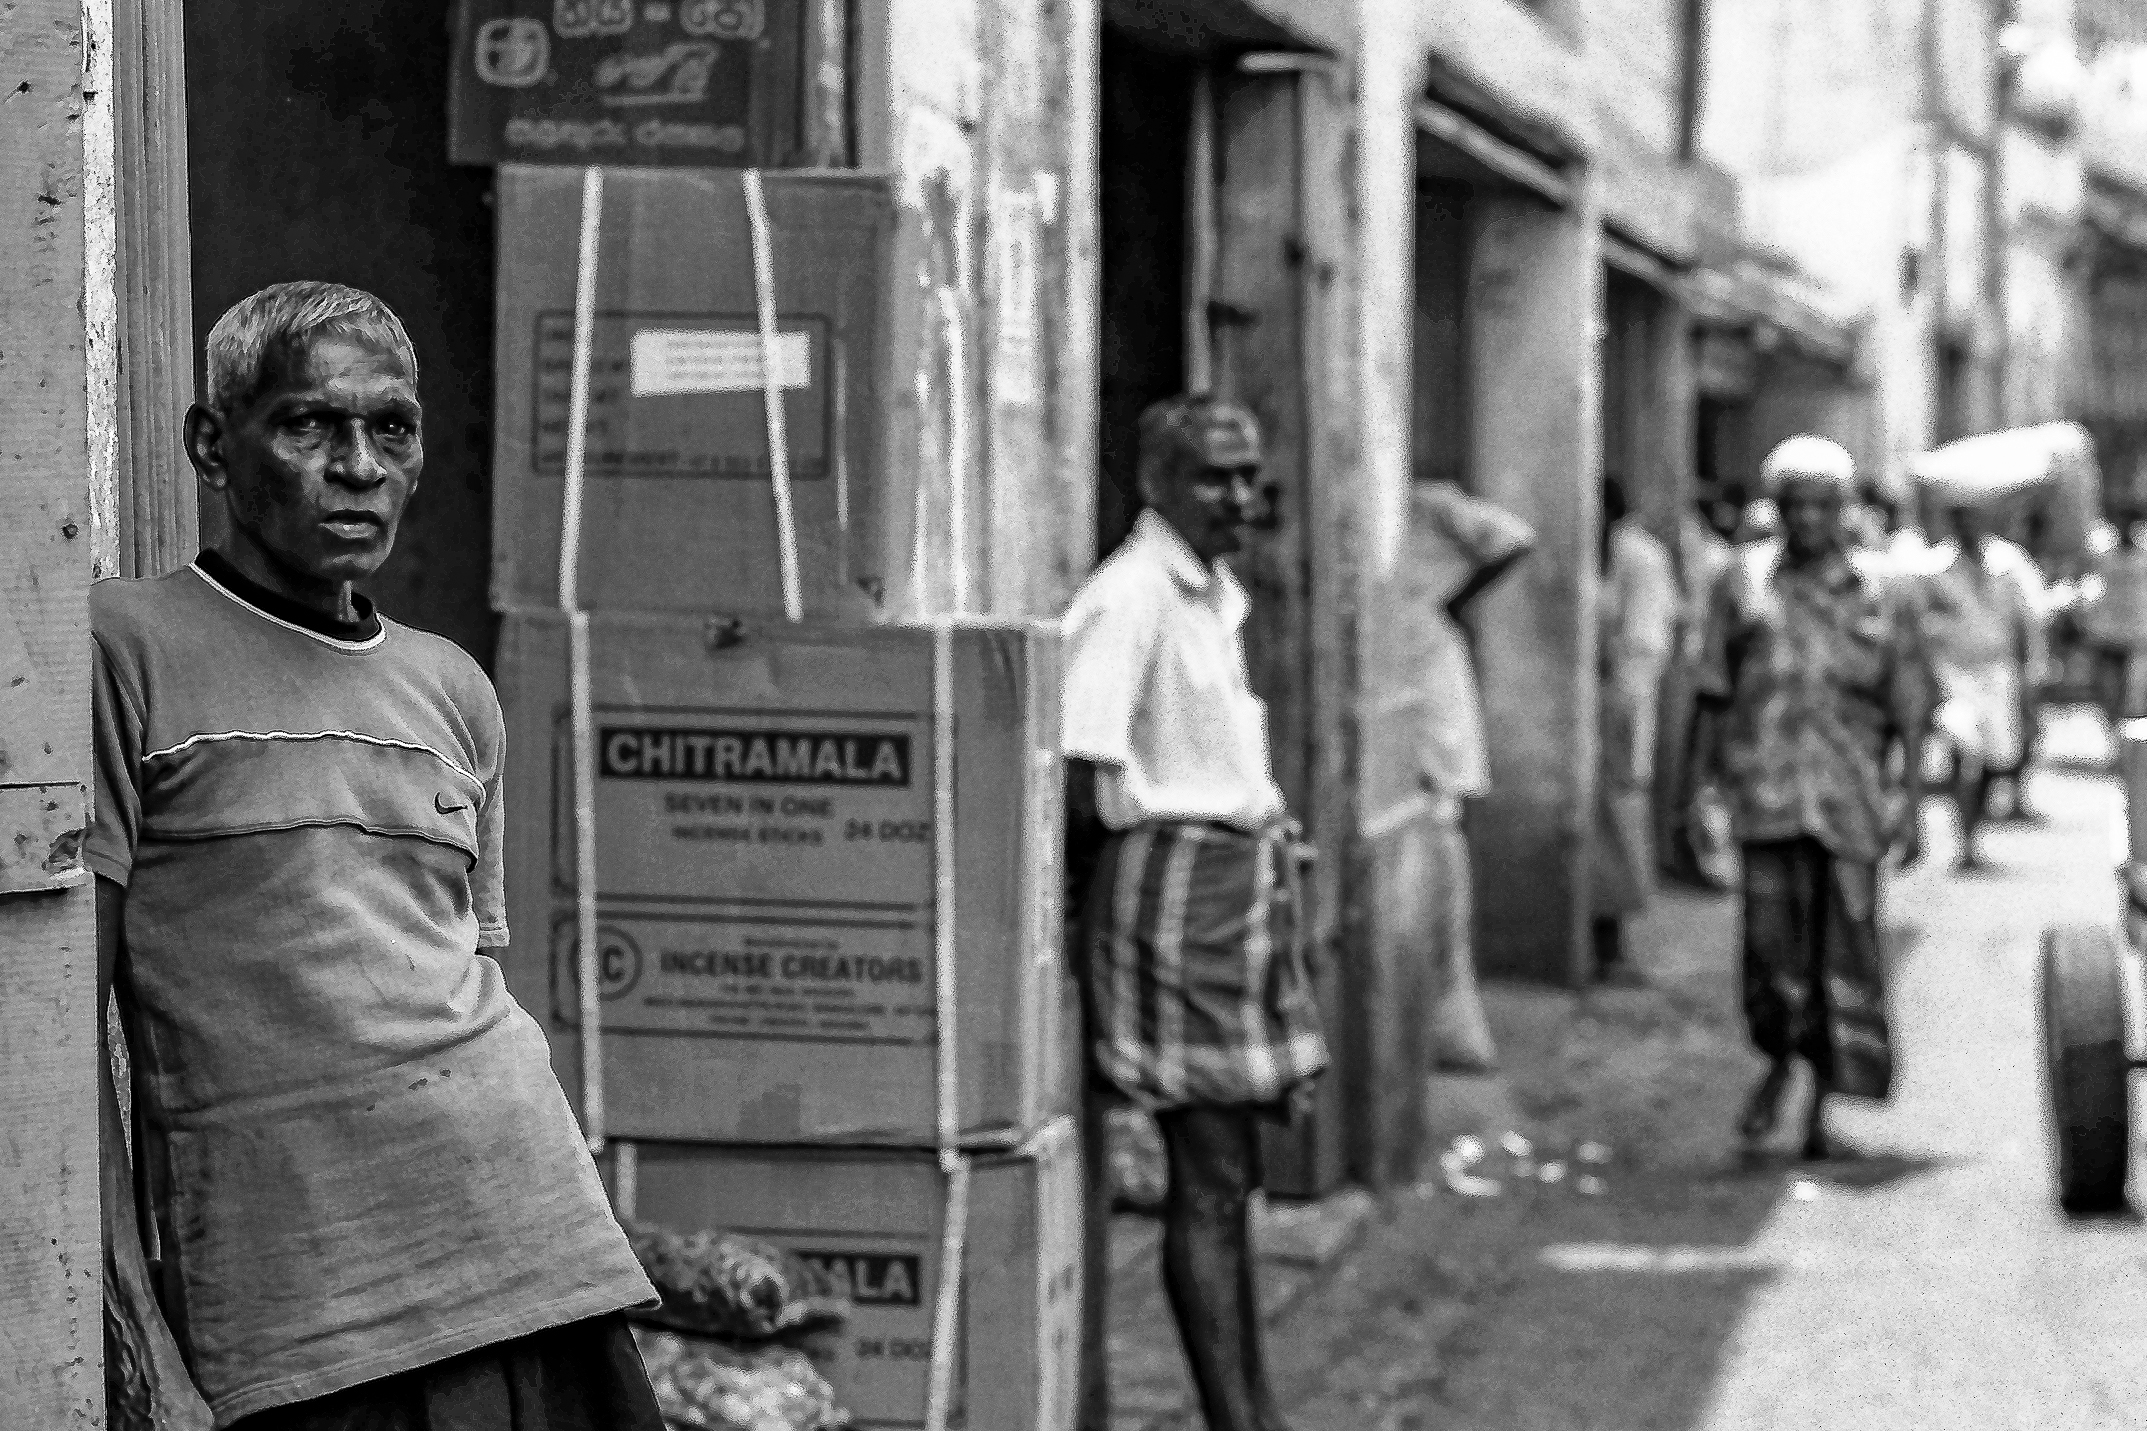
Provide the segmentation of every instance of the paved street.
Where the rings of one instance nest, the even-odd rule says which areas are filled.
[[[1444,1132],[1523,1130],[1537,1158],[1559,1157],[1583,1138],[1613,1146],[1604,1195],[1502,1175],[1499,1195],[1465,1199],[1432,1181],[1394,1198],[1358,1248],[1276,1322],[1277,1357],[1299,1430],[1435,1427],[1461,1431],[2005,1428],[2136,1426],[2147,1420],[2147,1233],[2130,1221],[2070,1222],[2056,1210],[2045,1159],[2033,992],[2038,933],[2047,922],[2108,914],[2117,792],[2113,781],[2074,766],[2041,775],[2034,792],[2047,824],[1995,827],[1987,846],[1995,872],[1957,878],[1950,814],[1933,802],[1930,864],[1895,884],[1890,909],[1899,1083],[1889,1106],[1842,1108],[1833,1130],[1857,1156],[1826,1166],[1799,1165],[1786,1147],[1754,1162],[1737,1157],[1727,1130],[1756,1068],[1734,1021],[1733,913],[1725,900],[1669,895],[1641,935],[1653,988],[1583,997],[1494,989],[1504,1077],[1440,1080]],[[2059,752],[2092,744],[2076,721],[2056,731]],[[1501,1153],[1483,1171],[1511,1172]]]

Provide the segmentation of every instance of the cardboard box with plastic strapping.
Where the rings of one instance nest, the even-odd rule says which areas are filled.
[[[932,1152],[642,1144],[638,1150],[634,1217],[686,1232],[723,1228],[790,1248],[827,1270],[852,1299],[852,1315],[819,1366],[859,1430],[923,1426],[946,1205],[946,1181]],[[1016,1151],[977,1158],[970,1186],[949,1423],[973,1431],[1070,1431],[1075,1422],[1081,1299],[1080,1162],[1073,1122],[1063,1119],[1047,1124]]]
[[[596,259],[580,590],[589,609],[783,612],[751,230],[741,174],[734,171],[607,170]],[[884,260],[893,211],[885,179],[850,171],[762,175],[772,260],[776,372],[782,400],[805,612],[816,619],[870,619],[883,587],[879,486]],[[582,179],[579,170],[509,166],[499,171],[493,603],[501,612],[555,603],[574,350]]]
[[[739,625],[672,616],[601,613],[591,618],[598,899],[607,1129],[614,1137],[783,1143],[834,1141],[929,1146],[936,1135],[935,632],[925,628]],[[944,635],[951,687],[954,915],[960,1133],[979,1145],[1011,1145],[1078,1098],[1075,1004],[1061,956],[1057,639],[1046,623],[971,623]],[[499,673],[508,726],[509,986],[550,1031],[563,1084],[578,1097],[580,1073],[567,623],[559,613],[512,613],[503,625]]]

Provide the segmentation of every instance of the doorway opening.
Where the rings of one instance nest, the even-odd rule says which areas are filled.
[[[1147,406],[1176,394],[1185,386],[1186,347],[1188,160],[1199,59],[1154,50],[1108,25],[1103,30],[1100,72],[1099,221],[1100,246],[1099,429],[1095,551],[1100,562],[1125,539],[1141,506],[1137,482],[1138,417]]]

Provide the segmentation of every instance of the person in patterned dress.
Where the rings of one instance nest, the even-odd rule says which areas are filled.
[[[1744,865],[1743,1001],[1750,1037],[1770,1063],[1745,1108],[1739,1131],[1755,1142],[1772,1132],[1796,1058],[1810,1063],[1816,1085],[1804,1132],[1807,1157],[1828,1155],[1823,1109],[1830,1094],[1883,1099],[1890,1091],[1893,1063],[1884,1005],[1878,911],[1881,866],[1891,851],[1906,865],[1920,858],[1922,742],[1931,702],[1931,675],[1908,582],[1851,545],[1842,515],[1854,491],[1852,459],[1824,437],[1799,436],[1774,449],[1762,473],[1783,515],[1781,536],[1743,551],[1715,584],[1697,684],[1705,722],[1701,757],[1730,794]]]
[[[1260,1181],[1260,1122],[1287,1116],[1292,1096],[1325,1067],[1327,1056],[1298,928],[1300,845],[1271,772],[1264,705],[1250,688],[1240,633],[1251,603],[1223,559],[1239,549],[1262,456],[1252,414],[1201,394],[1158,402],[1141,417],[1138,468],[1145,507],[1127,541],[1087,580],[1065,617],[1064,737],[1070,842],[1091,846],[1069,863],[1092,868],[1079,948],[1092,1082],[1156,1115],[1168,1157],[1169,1185],[1164,1208],[1163,1277],[1210,1431],[1277,1431],[1282,1426],[1264,1368],[1248,1205]],[[1083,1423],[1093,1431],[1108,1424],[1102,1376],[1102,1257],[1095,1233],[1108,1221],[1108,1196],[1092,1177]],[[1090,1166],[1102,1162],[1090,1115]]]

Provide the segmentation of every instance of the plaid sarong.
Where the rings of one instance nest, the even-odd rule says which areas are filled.
[[[1873,863],[1841,859],[1809,836],[1787,841],[1750,842],[1743,845],[1744,921],[1743,1004],[1754,1046],[1773,1059],[1803,1055],[1837,1093],[1884,1100],[1892,1089],[1893,1061],[1884,994],[1885,975],[1878,921],[1878,867]]]
[[[1158,823],[1114,834],[1104,846],[1090,890],[1086,922],[1087,970],[1096,1072],[1133,1102],[1148,1109],[1276,1103],[1329,1061],[1300,936],[1296,871],[1280,832],[1259,837],[1219,825]]]

